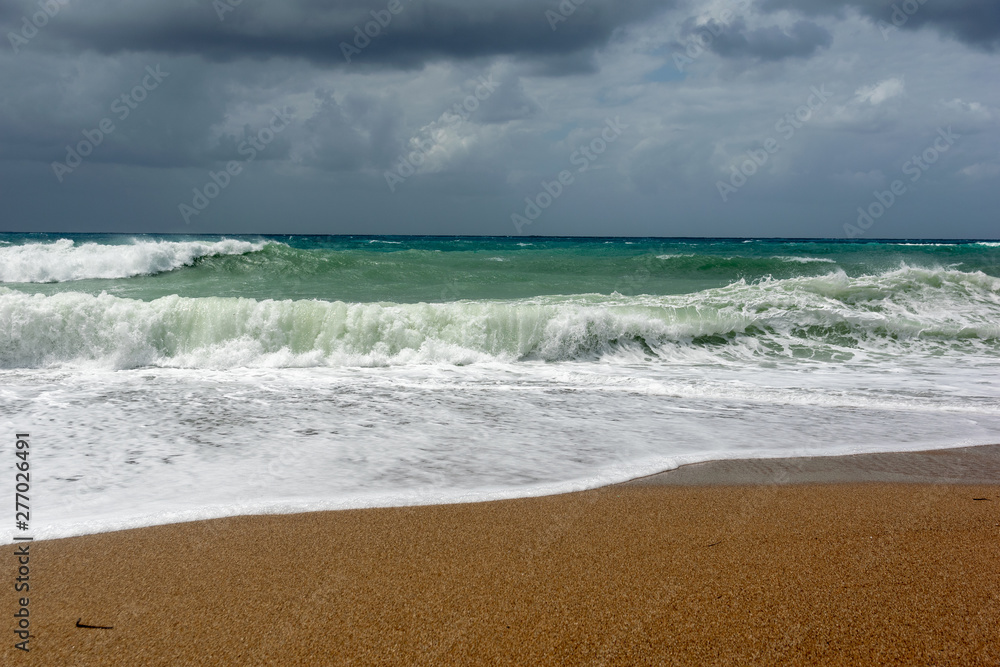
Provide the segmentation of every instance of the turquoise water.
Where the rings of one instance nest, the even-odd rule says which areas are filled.
[[[32,434],[41,538],[233,514],[481,500],[587,489],[707,459],[894,451],[1000,442],[1000,242],[865,241],[376,237],[20,235],[0,235],[0,425]]]
[[[994,242],[837,242],[827,241],[384,237],[50,237],[7,235],[0,239],[0,325],[0,365],[12,368],[95,361],[113,367],[372,366],[391,364],[594,360],[630,352],[652,364],[706,352],[721,361],[806,358],[833,362],[898,354],[939,355],[950,351],[994,357],[998,351],[1000,245]]]
[[[46,294],[69,290],[149,300],[171,294],[190,297],[237,296],[258,299],[320,299],[329,301],[413,303],[581,294],[670,295],[722,287],[740,279],[751,283],[768,276],[775,279],[825,275],[834,267],[853,277],[898,269],[902,264],[924,268],[950,267],[1000,277],[1000,245],[988,242],[901,241],[871,242],[716,239],[579,239],[507,237],[444,237],[208,236],[20,235],[0,235],[0,275],[8,287],[22,279],[36,284],[28,289]],[[117,279],[86,279],[100,274],[97,266],[115,260],[108,253],[111,244],[135,260]],[[38,272],[49,262],[65,263],[72,256],[80,263],[72,282],[49,282],[60,277]],[[212,245],[230,238],[260,249],[242,253]],[[14,247],[38,249],[38,256],[24,257],[26,266],[13,268]],[[65,239],[74,244],[60,254],[51,246]],[[206,246],[198,250],[186,246]]]

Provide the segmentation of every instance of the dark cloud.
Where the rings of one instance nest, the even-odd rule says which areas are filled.
[[[532,0],[346,0],[335,4],[313,0],[291,0],[282,4],[246,0],[220,15],[217,8],[227,1],[167,4],[156,1],[97,0],[67,9],[48,25],[40,39],[51,48],[91,49],[103,54],[126,52],[158,52],[168,54],[195,54],[217,62],[241,58],[301,58],[320,64],[352,64],[415,68],[432,59],[468,59],[501,55],[553,57],[586,52],[603,46],[615,30],[675,5],[676,0],[590,0],[578,6],[570,0],[539,2]],[[11,8],[12,2],[0,2],[5,34],[22,16]],[[560,20],[554,21],[546,12],[555,12]],[[374,37],[363,35],[366,26]],[[350,47],[345,58],[344,43]]]
[[[892,2],[885,0],[762,0],[759,5],[762,11],[790,10],[808,15],[835,14],[840,16],[846,8],[853,8],[874,21],[905,30],[911,30],[924,27],[931,28],[974,47],[995,50],[1000,46],[1000,3],[995,0],[896,0]]]
[[[220,20],[210,0],[71,0],[21,50],[0,49],[0,200],[6,229],[349,233],[514,233],[509,216],[571,163],[576,147],[594,138],[605,119],[620,116],[627,133],[569,188],[531,231],[562,233],[785,235],[839,234],[855,209],[900,173],[900,163],[930,144],[938,127],[951,127],[964,138],[922,179],[917,190],[879,222],[880,235],[940,235],[942,214],[955,222],[948,232],[969,237],[995,236],[1000,146],[1000,91],[982,83],[997,42],[993,3],[927,0],[884,42],[873,25],[892,22],[893,4],[903,9],[905,0],[735,0],[698,6],[685,0],[586,0],[553,25],[545,15],[574,0],[400,0],[403,9],[348,65],[339,47],[390,0],[243,0]],[[193,224],[187,225],[177,209],[230,160],[246,160],[240,146],[259,134],[278,110],[291,110],[292,120]],[[742,153],[780,135],[781,148],[728,204],[715,187]],[[825,81],[833,98],[787,141],[774,127]],[[53,168],[106,117],[116,126],[78,167],[61,179]],[[150,66],[170,73],[125,119],[115,102],[142,82]],[[0,23],[5,41],[42,0],[0,0]],[[393,191],[383,175],[419,146],[427,161]],[[488,95],[475,95],[484,78],[497,84]],[[950,33],[981,51],[935,36]],[[858,11],[873,24],[858,32]],[[454,109],[472,99],[466,110],[458,122]],[[698,66],[679,68],[679,54]],[[922,25],[937,32],[905,33]]]
[[[503,123],[532,117],[539,113],[540,107],[537,102],[525,93],[522,82],[518,79],[510,78],[499,83],[495,91],[481,105],[475,116],[475,121],[483,123]]]
[[[773,61],[796,57],[805,58],[812,56],[819,48],[829,47],[832,42],[832,36],[827,30],[812,22],[803,20],[797,22],[788,30],[775,26],[748,30],[744,18],[738,18],[725,25],[713,21],[708,25],[696,25],[693,19],[689,19],[682,27],[682,33],[687,40],[693,38],[695,32],[703,35],[708,34],[712,36],[708,47],[720,56],[728,58],[752,58],[768,61]]]
[[[578,51],[573,53],[525,57],[521,58],[525,66],[524,71],[528,76],[551,77],[592,74],[597,72],[599,68],[595,60],[593,52]]]
[[[87,67],[88,62],[55,64],[18,59],[28,64],[24,71],[11,67],[0,73],[0,81],[6,92],[5,104],[0,105],[0,153],[47,163],[65,158],[69,147],[86,138],[86,132],[100,140],[85,162],[123,164],[147,167],[182,167],[210,162],[215,135],[209,129],[225,120],[229,97],[221,81],[193,59],[152,63],[127,56],[117,63],[99,68]],[[103,121],[110,133],[96,132]],[[148,74],[156,71],[162,78],[158,83]],[[141,85],[145,78],[150,88]]]
[[[320,104],[315,113],[303,123],[304,135],[301,139],[308,147],[302,161],[307,165],[327,171],[350,171],[368,167],[384,167],[397,155],[402,144],[399,125],[402,112],[394,102],[377,99],[371,96],[354,94],[346,95],[342,103],[338,103],[332,91],[320,90],[315,93]]]

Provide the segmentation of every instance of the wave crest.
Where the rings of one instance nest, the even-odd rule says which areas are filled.
[[[425,363],[466,364],[487,361],[564,361],[620,357],[629,360],[699,359],[709,363],[809,358],[818,361],[842,361],[865,355],[932,355],[976,351],[992,358],[1000,354],[1000,280],[981,273],[903,268],[885,274],[852,278],[839,271],[822,276],[740,282],[721,288],[686,295],[640,297],[589,295],[514,300],[408,304],[254,300],[243,298],[185,298],[172,295],[149,302],[72,291],[44,297],[0,287],[0,367],[16,368],[88,363],[127,369],[144,366],[207,368],[286,366],[367,366]]]
[[[78,245],[71,239],[61,239],[50,243],[33,243],[0,248],[0,283],[46,283],[96,279],[116,279],[161,273],[193,264],[199,258],[223,255],[238,255],[262,250],[267,244],[227,239],[214,242],[190,241],[179,242],[134,240],[130,245],[109,245],[87,242]]]

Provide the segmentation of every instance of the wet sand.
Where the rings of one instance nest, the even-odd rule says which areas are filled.
[[[581,493],[486,503],[220,519],[34,543],[31,548],[31,653],[13,649],[15,594],[9,587],[1,607],[10,629],[0,655],[2,664],[74,665],[317,664],[1000,664],[1000,445],[939,452],[699,464],[621,485]],[[77,628],[79,621],[114,629]]]

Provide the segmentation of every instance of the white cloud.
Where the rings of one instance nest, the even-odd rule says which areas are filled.
[[[971,178],[977,179],[986,178],[994,178],[1000,175],[1000,165],[993,163],[978,163],[961,169],[959,173]]]
[[[981,120],[992,120],[993,115],[987,106],[979,102],[968,102],[960,98],[956,98],[943,104],[948,108]]]
[[[872,86],[864,86],[856,90],[855,94],[858,100],[862,102],[866,101],[876,106],[887,100],[902,94],[904,91],[904,82],[902,77],[894,77],[882,81]]]

